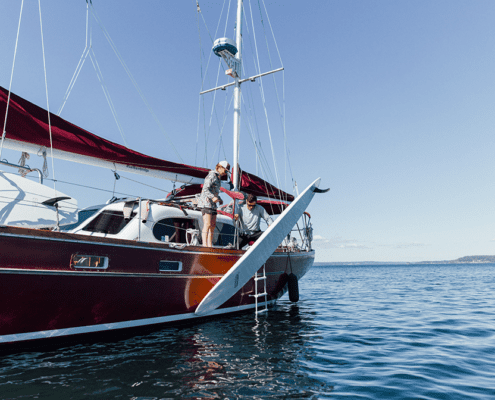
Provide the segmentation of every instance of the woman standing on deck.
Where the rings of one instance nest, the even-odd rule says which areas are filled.
[[[206,177],[198,203],[198,207],[202,209],[203,222],[202,237],[203,246],[208,247],[213,247],[213,238],[217,215],[217,203],[222,206],[223,202],[219,195],[221,185],[220,178],[227,175],[230,169],[230,164],[226,161],[221,161],[216,166],[215,170],[211,170]]]

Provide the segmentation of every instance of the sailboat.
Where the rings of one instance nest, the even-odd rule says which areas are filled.
[[[293,302],[298,298],[297,283],[313,265],[315,253],[311,246],[312,229],[309,215],[305,211],[315,193],[324,192],[318,188],[320,180],[316,180],[297,196],[285,192],[259,177],[239,169],[238,152],[234,152],[232,182],[222,181],[222,192],[233,200],[231,206],[219,210],[213,248],[201,246],[202,216],[194,201],[209,170],[204,168],[164,160],[149,156],[102,138],[57,116],[4,88],[0,88],[0,120],[5,121],[1,147],[24,152],[36,152],[48,148],[52,157],[110,169],[116,173],[123,171],[183,183],[165,199],[134,198],[114,199],[68,230],[62,230],[61,217],[66,217],[65,222],[73,222],[67,215],[78,205],[63,193],[47,194],[41,181],[24,185],[20,177],[6,179],[15,195],[11,201],[11,210],[21,209],[21,213],[33,215],[23,221],[3,218],[0,227],[0,345],[29,344],[87,334],[202,320],[206,318],[251,310],[256,313],[265,311],[289,290]],[[258,240],[244,249],[238,249],[238,230],[233,215],[248,193],[261,197],[259,202],[271,215],[279,215]],[[237,29],[236,40],[222,38],[214,42],[213,52],[224,60],[234,81],[234,150],[239,148],[241,85],[244,81],[241,76],[241,29]],[[301,244],[289,237],[293,227],[302,218]],[[243,0],[237,0],[237,26],[241,27]],[[51,211],[51,218],[38,218],[39,209]],[[47,221],[56,221],[55,227],[46,230]]]

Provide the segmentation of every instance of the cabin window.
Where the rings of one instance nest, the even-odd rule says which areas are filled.
[[[197,221],[192,219],[184,218],[167,218],[157,221],[153,228],[153,234],[156,239],[160,241],[167,241],[175,243],[187,243],[186,238],[186,233],[187,229],[198,229]]]
[[[124,216],[123,211],[111,210],[104,210],[85,226],[82,230],[92,232],[98,233],[113,234],[117,234],[133,219],[136,214],[135,212],[132,213],[130,219],[125,219]]]
[[[108,257],[89,255],[84,255],[74,254],[71,259],[71,268],[80,268],[85,269],[89,268],[96,269],[107,269],[109,262]]]
[[[165,261],[163,260],[159,262],[159,271],[181,271],[182,269],[182,262],[176,261]]]

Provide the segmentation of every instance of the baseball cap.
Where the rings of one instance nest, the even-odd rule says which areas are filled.
[[[219,164],[221,166],[228,170],[230,169],[230,167],[229,163],[225,160],[224,161],[220,161]]]

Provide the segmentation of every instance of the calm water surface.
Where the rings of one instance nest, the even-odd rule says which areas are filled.
[[[62,347],[56,350],[10,354],[0,357],[0,399],[176,399],[181,398],[314,399],[495,399],[495,264],[464,265],[434,265],[334,266],[314,267],[300,283],[301,301],[295,306],[284,297],[276,308],[256,321],[251,313],[187,327],[170,328],[110,343],[99,342]]]

